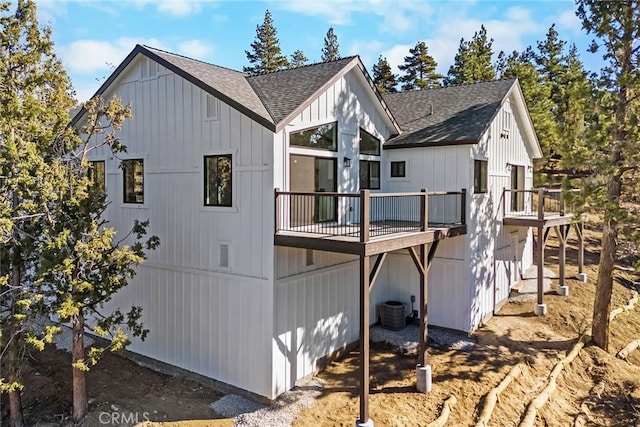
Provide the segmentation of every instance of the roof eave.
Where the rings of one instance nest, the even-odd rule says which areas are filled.
[[[450,146],[469,145],[478,144],[478,139],[465,139],[463,140],[434,141],[424,141],[412,143],[408,143],[404,144],[403,143],[393,144],[393,141],[390,141],[384,144],[383,145],[383,149],[400,149],[407,148],[430,147]]]

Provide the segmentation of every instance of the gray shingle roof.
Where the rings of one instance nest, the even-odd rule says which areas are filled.
[[[248,82],[246,74],[230,69],[207,63],[157,49],[145,46],[146,49],[151,52],[189,74],[191,76],[214,89],[227,98],[235,101],[249,110],[256,115],[273,123],[272,118],[263,103]]]
[[[352,56],[329,62],[314,64],[292,69],[273,72],[247,77],[247,80],[264,104],[276,124],[279,123],[293,112],[332,79],[356,57]]]
[[[384,143],[385,148],[396,148],[418,146],[469,143],[476,143],[497,113],[503,100],[516,81],[515,79],[508,79],[457,86],[382,95],[404,133]]]

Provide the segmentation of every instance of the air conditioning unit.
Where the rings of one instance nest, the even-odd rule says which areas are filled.
[[[381,305],[381,326],[384,328],[397,331],[406,327],[405,307],[404,303],[397,301],[387,301]]]

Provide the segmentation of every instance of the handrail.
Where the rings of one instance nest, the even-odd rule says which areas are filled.
[[[358,193],[282,191],[275,189],[275,232],[285,231],[315,234],[349,236],[358,238],[363,243],[374,237],[403,232],[415,232],[424,231],[431,227],[445,227],[466,224],[466,190],[441,192],[429,192],[425,190],[418,192],[373,193],[369,190],[362,190]]]
[[[574,189],[566,190],[554,188],[550,189],[544,187],[531,189],[511,189],[503,187],[501,202],[502,217],[533,216],[542,221],[548,213],[554,213],[564,217],[567,212],[571,212],[571,206],[567,206],[565,195],[568,192],[579,192],[579,189]]]

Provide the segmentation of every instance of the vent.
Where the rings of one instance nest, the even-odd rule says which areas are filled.
[[[220,243],[219,248],[219,267],[221,268],[228,269],[229,267],[229,244],[227,243]]]
[[[311,249],[306,249],[306,266],[310,266],[314,265],[314,251]]]
[[[400,330],[406,327],[405,307],[404,303],[397,301],[388,301],[383,303],[381,309],[381,326],[384,328],[394,330]]]
[[[143,61],[141,69],[141,78],[144,79],[156,77],[158,73],[158,64],[154,61],[148,58]]]
[[[206,119],[211,120],[217,120],[219,117],[219,100],[211,95],[207,95],[206,100]]]

